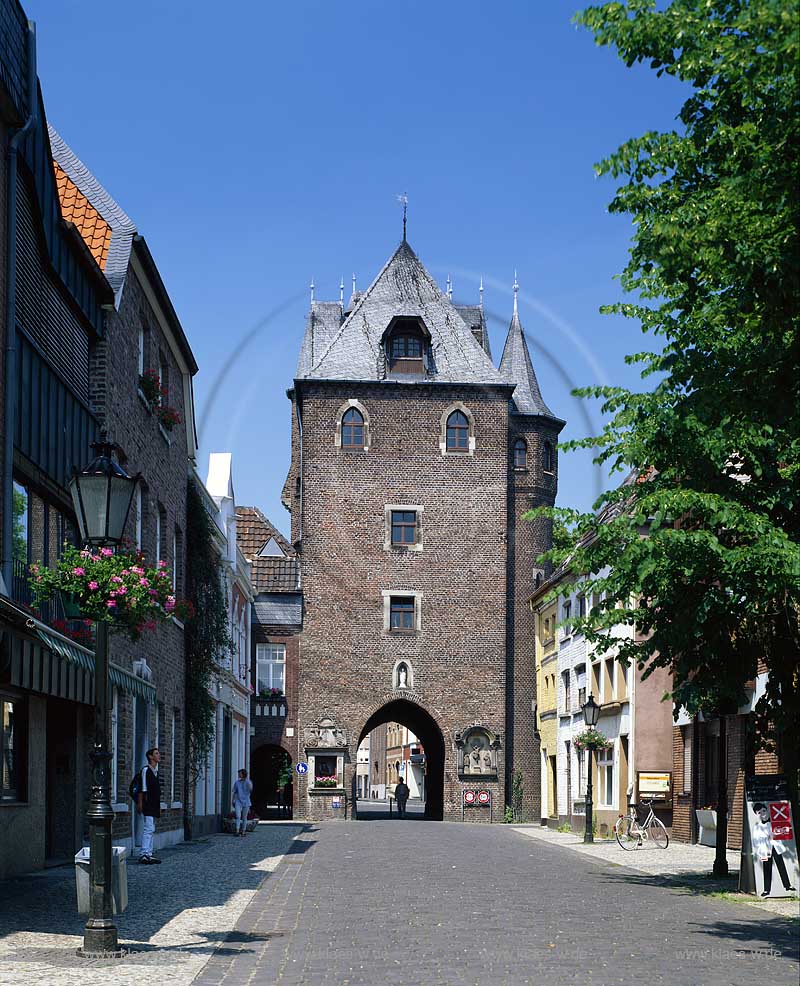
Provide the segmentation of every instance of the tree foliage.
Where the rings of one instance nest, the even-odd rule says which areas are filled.
[[[186,732],[188,778],[194,783],[210,752],[214,739],[214,719],[215,705],[209,690],[218,675],[220,658],[233,647],[229,626],[227,602],[221,578],[220,555],[214,544],[214,527],[213,522],[194,483],[189,482],[187,493],[186,592],[195,609],[195,617],[185,627],[186,665]]]
[[[610,205],[611,212],[631,215],[634,226],[630,256],[620,280],[630,299],[602,310],[637,320],[645,334],[658,337],[661,349],[628,356],[656,385],[640,392],[614,387],[586,387],[579,395],[600,399],[608,422],[600,434],[565,446],[594,448],[599,463],[631,474],[625,484],[601,496],[592,515],[557,511],[570,524],[571,544],[549,553],[556,564],[571,555],[571,570],[595,574],[587,589],[606,594],[581,623],[592,644],[642,668],[669,667],[673,673],[675,702],[691,711],[733,710],[745,702],[745,684],[755,677],[759,657],[769,672],[768,688],[757,709],[761,741],[769,746],[775,731],[796,730],[800,599],[800,347],[798,343],[798,200],[796,190],[798,150],[798,7],[774,0],[676,0],[666,6],[647,0],[592,6],[576,16],[601,45],[613,46],[628,66],[642,62],[685,83],[689,91],[673,131],[632,138],[596,167],[599,174],[622,180]],[[638,627],[636,639],[619,640],[609,629],[620,622]]]

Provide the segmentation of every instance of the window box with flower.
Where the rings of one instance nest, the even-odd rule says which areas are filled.
[[[83,620],[111,622],[118,632],[125,633],[134,641],[139,639],[143,631],[154,629],[158,623],[175,617],[182,620],[191,619],[194,610],[190,602],[177,599],[173,593],[171,577],[165,562],[160,561],[155,568],[146,566],[143,554],[103,547],[95,551],[69,546],[54,567],[31,565],[32,587],[37,603],[45,602],[60,593],[65,597],[71,596],[73,605],[78,607]]]
[[[598,750],[607,750],[613,746],[613,741],[593,727],[589,727],[572,737],[573,746],[577,751],[582,751],[589,747]]]
[[[182,419],[179,411],[169,406],[167,402],[168,398],[168,391],[163,385],[157,371],[149,369],[139,376],[139,388],[145,399],[150,409],[155,415],[161,428],[169,433]]]
[[[330,776],[327,775],[323,776],[315,776],[314,785],[317,788],[335,788],[339,787],[338,781],[336,776]]]

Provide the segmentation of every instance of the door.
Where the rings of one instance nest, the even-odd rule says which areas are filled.
[[[81,830],[77,814],[77,706],[73,703],[50,698],[47,703],[46,734],[46,822],[45,855],[47,860],[52,862],[71,860],[81,843]]]
[[[226,711],[223,716],[222,770],[222,808],[223,814],[230,810],[230,803],[233,784],[231,764],[233,752],[232,739],[232,720],[230,714]]]

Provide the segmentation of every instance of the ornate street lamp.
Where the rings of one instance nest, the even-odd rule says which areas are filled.
[[[88,958],[111,958],[124,956],[125,950],[119,948],[117,928],[113,918],[112,887],[112,825],[114,814],[111,802],[110,771],[111,754],[107,746],[109,695],[108,660],[108,622],[101,620],[96,624],[95,669],[95,737],[91,754],[92,774],[90,798],[87,814],[90,846],[90,910],[79,955]],[[93,547],[115,547],[122,541],[138,478],[129,476],[115,458],[122,450],[105,440],[91,444],[96,456],[84,470],[75,473],[69,484],[83,543]]]
[[[587,769],[587,783],[585,809],[585,824],[584,843],[593,843],[593,795],[592,772],[592,751],[595,744],[587,743],[588,758]],[[582,712],[587,729],[596,727],[599,717],[600,707],[595,701],[591,693],[582,707]]]

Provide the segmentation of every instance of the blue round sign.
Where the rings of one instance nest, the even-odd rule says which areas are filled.
[[[296,771],[299,775],[305,775],[308,771],[308,763],[304,762],[298,762],[295,767]]]

